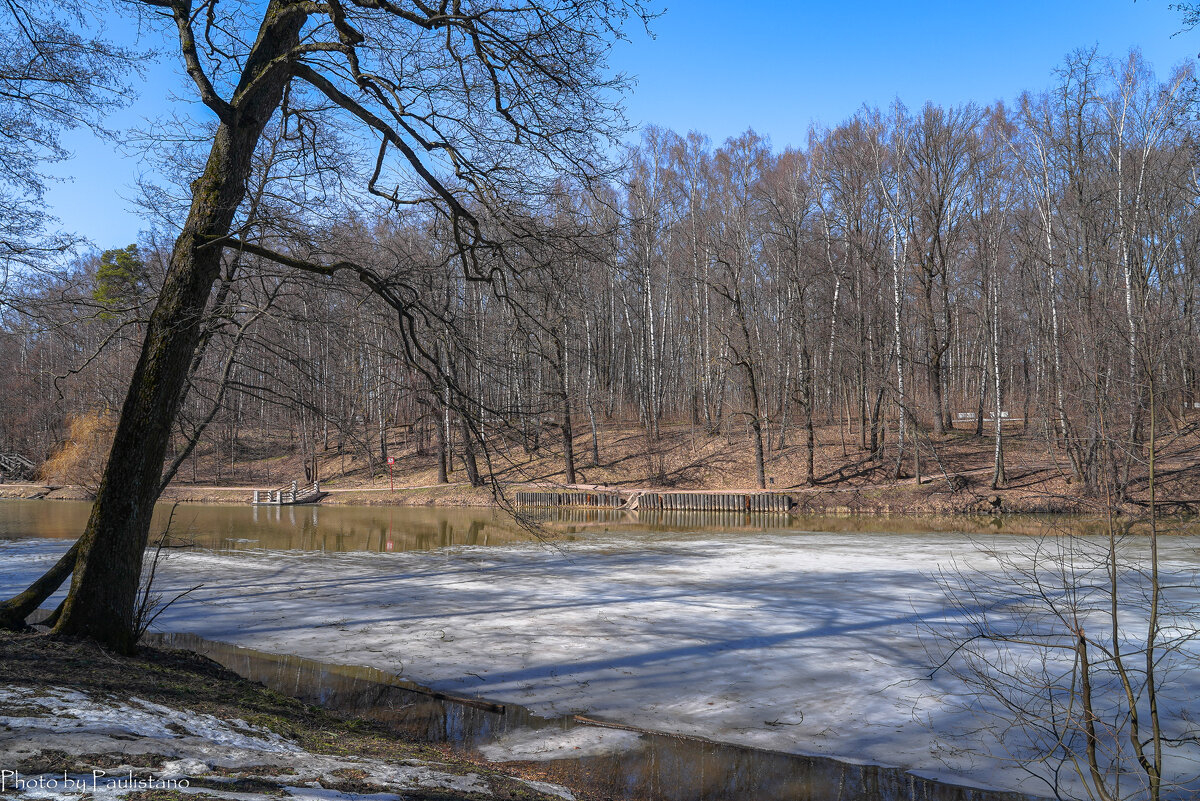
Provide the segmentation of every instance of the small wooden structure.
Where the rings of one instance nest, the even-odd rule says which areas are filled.
[[[36,473],[36,466],[33,461],[18,453],[0,453],[0,480],[9,479],[31,479]]]
[[[254,490],[251,501],[252,505],[292,505],[316,503],[326,494],[321,491],[319,481],[301,486],[294,481],[288,486],[267,490]]]

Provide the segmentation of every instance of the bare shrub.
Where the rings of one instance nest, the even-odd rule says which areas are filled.
[[[959,702],[980,724],[971,734],[973,742],[992,741],[998,748],[974,746],[1013,763],[1045,784],[1053,797],[1104,800],[1190,798],[1200,784],[1200,729],[1188,718],[1200,632],[1193,566],[1161,567],[1153,537],[1135,523],[1110,521],[1105,533],[1085,535],[1072,532],[1031,540],[1020,547],[985,550],[989,563],[943,571],[939,579],[958,627],[926,630],[927,643],[938,672],[951,674],[960,688]]]
[[[40,471],[41,478],[45,483],[81,486],[94,493],[98,489],[115,433],[116,417],[108,409],[87,411],[69,419],[67,439],[43,465]]]
[[[191,541],[175,539],[171,534],[178,504],[174,504],[171,509],[167,524],[155,543],[153,556],[144,570],[134,615],[133,629],[135,642],[139,642],[157,618],[177,601],[203,586],[199,584],[189,587],[168,599],[155,588],[158,567],[168,557],[171,549],[191,547]]]

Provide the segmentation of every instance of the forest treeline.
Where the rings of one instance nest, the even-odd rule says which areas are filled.
[[[1198,303],[1200,163],[1195,80],[1189,68],[1157,79],[1137,54],[1115,61],[1082,51],[1067,59],[1049,90],[1007,104],[865,108],[833,129],[813,129],[805,146],[777,150],[751,130],[716,146],[701,134],[647,128],[616,174],[589,184],[564,181],[557,195],[520,208],[529,232],[490,263],[485,247],[465,275],[444,222],[413,209],[383,216],[349,209],[328,221],[322,241],[285,239],[286,219],[242,234],[243,248],[229,253],[213,297],[168,461],[167,474],[187,477],[199,452],[225,454],[216,464],[279,447],[304,453],[309,479],[330,448],[354,453],[377,471],[392,449],[415,446],[437,455],[442,479],[453,458],[479,483],[507,452],[561,449],[566,482],[574,483],[576,464],[603,461],[606,430],[616,424],[641,426],[651,439],[676,421],[750,439],[759,487],[775,450],[807,446],[807,480],[813,482],[814,429],[836,421],[879,466],[898,473],[915,442],[932,449],[952,427],[994,440],[994,486],[1004,485],[1004,420],[1021,420],[1085,488],[1123,491],[1141,473],[1151,412],[1182,431],[1200,402]],[[63,271],[26,273],[1,318],[0,367],[6,375],[0,419],[0,448],[45,460],[119,411],[174,238],[167,218],[139,243],[79,258]],[[384,277],[382,288],[350,277],[310,275],[255,256],[255,241],[308,261],[354,260]],[[269,156],[275,139],[255,190],[260,215],[272,204]]]

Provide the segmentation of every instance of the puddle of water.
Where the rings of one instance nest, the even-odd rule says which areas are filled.
[[[372,668],[333,665],[290,655],[274,655],[181,633],[147,636],[147,645],[196,651],[238,674],[302,701],[380,723],[397,734],[412,739],[444,744],[505,761],[522,761],[496,756],[514,742],[527,746],[512,750],[514,758],[564,741],[568,754],[580,742],[580,756],[538,758],[535,765],[553,781],[569,786],[586,786],[606,796],[627,801],[942,801],[1027,801],[1030,796],[965,787],[922,778],[897,768],[852,764],[825,757],[805,756],[712,742],[699,738],[600,725],[574,716],[545,719],[522,707],[438,693]]]

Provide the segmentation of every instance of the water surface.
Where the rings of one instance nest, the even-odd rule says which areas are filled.
[[[539,756],[532,765],[555,782],[597,790],[606,797],[628,801],[936,801],[1022,801],[1033,798],[1022,794],[966,787],[926,778],[899,768],[851,763],[828,757],[791,754],[621,726],[609,728],[579,716],[541,717],[518,705],[447,696],[372,668],[337,665],[289,655],[278,655],[212,641],[191,635],[167,634],[150,637],[150,644],[199,652],[244,677],[301,700],[379,723],[406,738],[441,744],[496,759],[489,746],[500,743],[500,761],[523,761],[502,755],[506,738],[552,747],[561,734],[584,730],[582,755]],[[615,734],[602,748],[588,748],[588,734],[602,736]]]
[[[500,510],[470,507],[282,506],[159,504],[151,526],[152,543],[170,525],[172,542],[226,552],[251,549],[341,552],[352,551],[381,552],[425,551],[455,546],[492,546],[546,539],[573,540],[602,533],[651,535],[687,533],[822,532],[943,535],[1101,533],[1103,521],[1072,516],[1034,515],[889,516],[883,515],[813,516],[770,513],[741,513],[666,511],[625,512],[595,509],[532,510],[528,520],[542,529],[535,534]],[[75,539],[83,531],[92,507],[86,501],[0,500],[0,539],[35,538]],[[1193,520],[1164,524],[1165,532],[1200,534],[1200,524]]]
[[[177,544],[190,544],[220,552],[254,549],[345,552],[350,551],[387,552],[417,551],[464,545],[485,546],[531,541],[535,537],[501,512],[475,508],[270,506],[187,504],[158,504],[151,525],[152,543],[170,524],[171,540]],[[4,500],[0,502],[0,539],[37,538],[75,539],[84,530],[92,504],[72,501]]]

